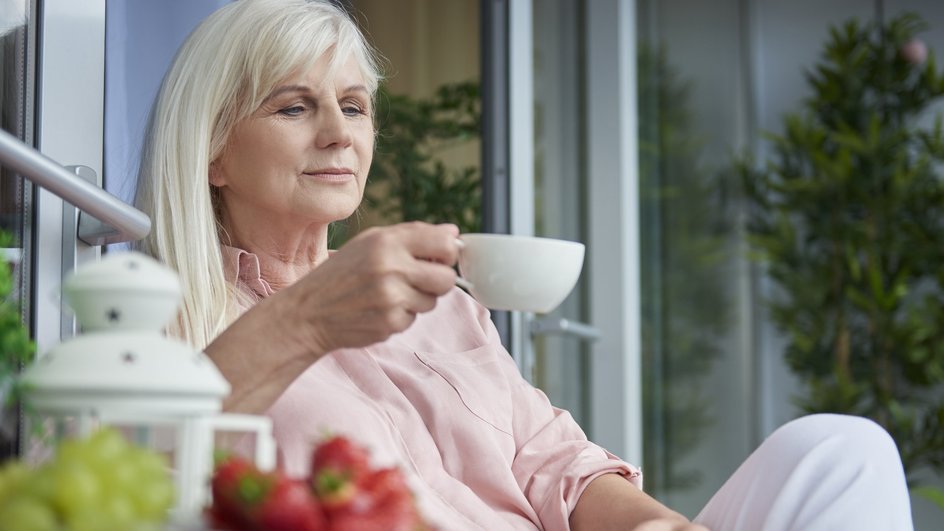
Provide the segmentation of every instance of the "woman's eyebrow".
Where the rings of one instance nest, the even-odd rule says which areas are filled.
[[[265,98],[264,102],[268,101],[277,97],[282,94],[289,92],[308,92],[309,90],[307,86],[301,85],[287,85],[276,88]]]
[[[362,92],[369,95],[369,92],[365,85],[361,84],[356,84],[346,87],[341,93],[348,94],[354,92]]]
[[[304,93],[310,92],[309,87],[295,84],[297,85],[287,85],[281,86],[272,91],[265,99],[264,102],[269,101],[283,94],[291,92]],[[365,85],[361,84],[356,84],[347,87],[341,92],[347,94],[354,92],[361,92],[365,94],[369,94],[369,91]]]

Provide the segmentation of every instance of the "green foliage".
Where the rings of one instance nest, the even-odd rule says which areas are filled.
[[[668,63],[664,49],[639,45],[638,69],[641,219],[646,228],[642,233],[641,252],[644,257],[641,267],[645,418],[644,431],[661,436],[660,444],[646,445],[647,484],[656,489],[684,489],[700,482],[700,471],[682,466],[682,458],[700,444],[705,430],[714,422],[701,381],[721,354],[729,320],[728,297],[718,279],[730,264],[727,257],[732,256],[725,235],[731,230],[719,201],[720,181],[698,161],[704,145],[691,134],[690,87]]]
[[[378,128],[374,161],[369,174],[364,207],[375,212],[388,222],[420,220],[435,223],[449,222],[457,224],[463,232],[477,232],[481,225],[481,191],[478,165],[454,168],[444,161],[444,153],[479,139],[481,124],[481,109],[478,83],[469,81],[441,86],[430,99],[416,99],[409,96],[393,94],[383,85],[378,92],[376,118]]]
[[[10,296],[14,291],[14,278],[10,267],[4,263],[0,263],[0,409],[4,406],[4,399],[9,402],[19,398],[19,387],[15,377],[23,365],[31,360],[35,346],[22,322],[18,302]],[[0,231],[0,247],[5,248],[13,247],[13,237],[6,233]],[[11,391],[8,395],[4,396],[5,391]]]
[[[912,489],[914,493],[929,500],[942,509],[944,509],[944,489],[926,485]]]
[[[931,54],[923,65],[907,58],[901,51],[926,26],[917,15],[905,14],[883,25],[853,21],[831,29],[820,62],[806,76],[814,94],[805,101],[802,111],[785,117],[783,134],[770,136],[772,153],[766,167],[756,170],[750,162],[740,167],[750,208],[749,235],[755,254],[767,264],[769,276],[780,289],[769,302],[770,317],[787,338],[785,357],[791,369],[805,381],[809,392],[798,403],[807,412],[831,411],[869,416],[888,429],[898,444],[909,477],[923,465],[944,473],[944,237],[944,184],[940,173],[944,147],[940,114],[928,128],[929,106],[944,93],[944,81]]]

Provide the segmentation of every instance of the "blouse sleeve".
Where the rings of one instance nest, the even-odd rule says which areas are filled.
[[[512,387],[512,424],[516,450],[512,471],[522,491],[538,515],[543,528],[549,531],[565,531],[569,529],[569,516],[587,485],[598,476],[616,472],[641,489],[642,482],[641,471],[588,440],[582,429],[567,411],[554,407],[542,391],[534,387],[522,378],[510,355],[502,368]],[[487,312],[483,310],[485,317],[479,320],[491,340],[500,345],[497,332],[487,316]]]

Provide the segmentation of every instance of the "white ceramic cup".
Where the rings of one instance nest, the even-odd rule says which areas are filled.
[[[461,249],[458,261],[460,276],[456,283],[464,288],[483,305],[491,309],[546,313],[557,307],[573,289],[582,270],[585,248],[582,243],[555,239],[499,234],[462,234],[457,241]]]

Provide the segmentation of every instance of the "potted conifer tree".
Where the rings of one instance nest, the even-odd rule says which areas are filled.
[[[854,20],[832,28],[818,64],[806,75],[812,92],[799,112],[786,116],[782,133],[771,137],[770,156],[764,167],[744,163],[741,173],[749,207],[749,238],[777,290],[768,301],[769,317],[786,338],[786,362],[806,386],[797,403],[806,412],[840,412],[868,416],[886,428],[898,444],[910,482],[920,469],[944,473],[944,174],[944,136],[941,116],[932,106],[944,93],[944,80],[926,46],[915,36],[926,27],[919,15],[906,14],[888,21],[864,23]]]

